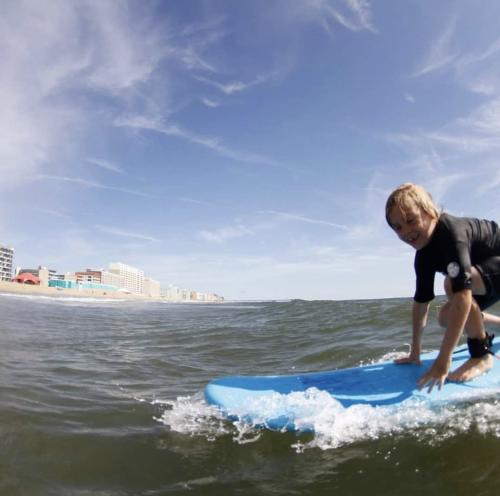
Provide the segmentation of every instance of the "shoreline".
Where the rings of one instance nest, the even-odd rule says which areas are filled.
[[[92,298],[139,301],[148,302],[159,302],[177,304],[222,304],[223,302],[193,300],[172,300],[165,297],[155,297],[144,295],[94,289],[73,289],[49,287],[43,287],[35,285],[21,284],[9,281],[0,281],[0,294],[15,295],[38,296],[47,296],[57,298]]]
[[[0,293],[15,294],[34,295],[58,297],[104,298],[121,300],[126,299],[144,301],[168,301],[164,298],[156,298],[143,295],[130,294],[118,292],[113,292],[94,289],[93,290],[87,289],[61,289],[50,287],[44,287],[33,285],[21,284],[8,281],[0,281]]]

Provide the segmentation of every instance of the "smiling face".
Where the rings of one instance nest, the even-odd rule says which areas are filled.
[[[430,240],[437,222],[437,219],[433,217],[414,204],[410,204],[404,211],[398,206],[394,206],[389,213],[389,223],[400,239],[411,246],[416,250],[423,248]]]

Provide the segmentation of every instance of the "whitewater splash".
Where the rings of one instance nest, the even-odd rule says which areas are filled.
[[[152,417],[157,421],[167,426],[173,431],[188,435],[200,435],[205,437],[211,441],[223,435],[231,434],[230,425],[217,407],[208,404],[204,401],[202,393],[193,396],[182,396],[173,401],[156,399],[150,402],[152,405],[157,406],[163,411],[160,417]]]
[[[493,399],[470,403],[433,407],[422,401],[411,401],[399,406],[384,406],[356,405],[344,407],[326,392],[312,388],[304,392],[296,392],[285,395],[276,394],[248,405],[256,419],[251,423],[241,420],[228,420],[217,408],[206,403],[201,393],[194,396],[180,397],[172,401],[154,401],[163,411],[155,420],[167,426],[173,431],[192,436],[202,435],[210,440],[229,434],[240,444],[257,441],[263,434],[267,418],[271,418],[273,411],[289,410],[294,412],[294,423],[297,430],[297,441],[291,445],[298,453],[311,448],[318,448],[323,450],[334,449],[350,444],[392,436],[411,436],[431,444],[443,441],[458,434],[474,431],[484,435],[488,434],[500,438],[500,401]],[[302,441],[304,431],[309,433],[307,438],[312,440]],[[236,416],[239,412],[230,412]]]

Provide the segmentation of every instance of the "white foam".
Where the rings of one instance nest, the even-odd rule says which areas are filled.
[[[483,435],[491,435],[500,438],[500,402],[494,399],[478,401],[471,403],[441,407],[430,407],[428,403],[416,400],[399,406],[384,406],[356,405],[345,408],[327,393],[312,388],[305,392],[298,392],[285,395],[276,394],[248,403],[244,412],[253,414],[253,423],[244,419],[233,421],[226,420],[216,407],[206,405],[201,393],[193,397],[185,396],[172,401],[155,401],[166,409],[157,420],[176,432],[193,436],[200,435],[212,440],[220,436],[231,435],[236,443],[242,444],[258,441],[264,433],[262,427],[280,412],[288,412],[293,418],[295,428],[301,431],[314,431],[311,441],[303,442],[299,431],[297,442],[290,445],[298,452],[313,448],[324,450],[334,449],[347,445],[393,436],[410,436],[432,445],[465,432],[475,431]],[[230,412],[236,415],[241,412]]]
[[[459,405],[450,405],[442,407],[432,407],[425,401],[414,400],[398,406],[386,406],[354,405],[347,408],[333,404],[324,403],[313,406],[309,405],[312,415],[296,419],[295,424],[298,428],[313,428],[314,438],[306,444],[298,443],[293,446],[299,451],[309,448],[332,449],[357,442],[373,440],[390,436],[412,436],[430,443],[435,443],[474,429],[483,434],[492,434],[500,438],[500,413],[497,401],[490,402],[484,401]]]
[[[173,431],[192,436],[199,435],[211,440],[231,432],[228,428],[225,418],[216,407],[208,405],[203,399],[203,395],[200,393],[194,396],[183,396],[179,397],[175,400],[162,400],[156,399],[152,403],[161,407],[163,411],[160,417],[154,417],[155,420],[167,426]]]
[[[344,409],[342,405],[327,392],[318,390],[317,388],[310,388],[304,392],[293,392],[285,395],[277,393],[266,396],[262,396],[246,402],[244,408],[240,411],[237,410],[230,413],[244,419],[250,416],[254,425],[273,426],[273,420],[284,415],[292,421],[297,430],[312,430],[315,424],[315,420],[326,411],[330,412],[334,415]]]

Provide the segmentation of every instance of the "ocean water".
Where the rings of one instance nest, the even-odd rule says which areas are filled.
[[[203,387],[214,377],[232,374],[276,374],[334,369],[392,358],[407,351],[410,338],[410,301],[406,299],[355,301],[225,303],[220,305],[179,305],[163,303],[0,295],[0,496],[58,495],[97,496],[140,495],[377,495],[496,495],[500,493],[500,397],[431,410],[424,407],[410,407],[394,416],[382,408],[332,408],[322,397],[307,412],[315,425],[316,433],[279,433],[228,421],[203,401]],[[432,314],[424,340],[425,350],[438,348],[442,334]]]

